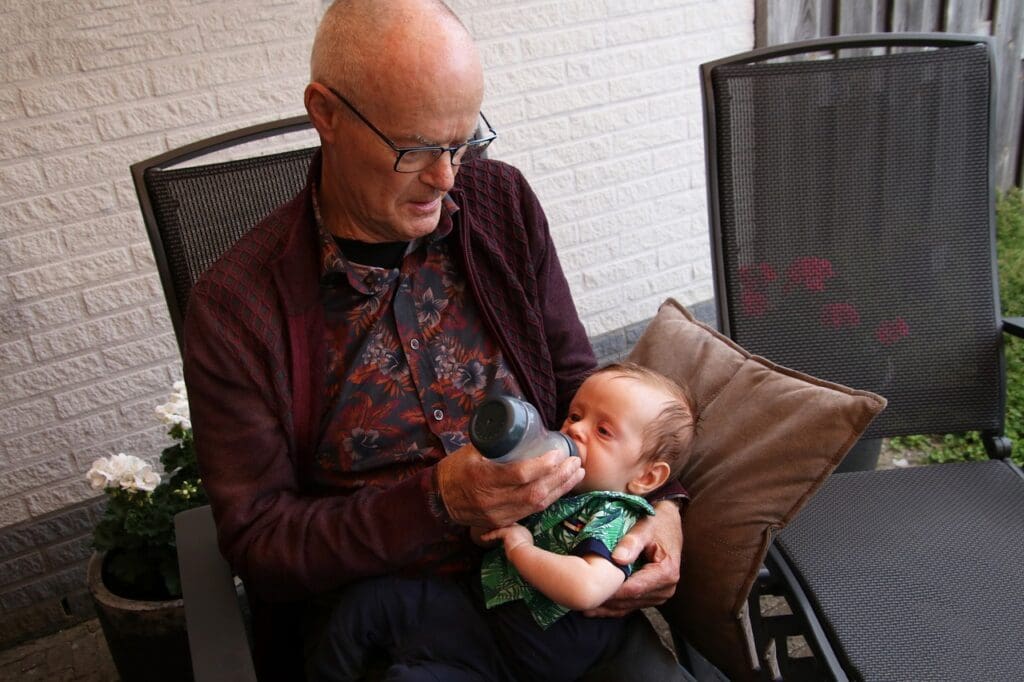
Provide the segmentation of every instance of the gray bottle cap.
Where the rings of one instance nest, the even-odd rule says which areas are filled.
[[[529,417],[523,403],[508,396],[499,396],[485,400],[474,412],[469,423],[469,433],[472,443],[482,455],[490,459],[495,459],[503,456],[513,449],[523,437],[529,423]]]

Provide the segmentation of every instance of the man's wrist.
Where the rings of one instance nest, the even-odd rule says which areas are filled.
[[[442,493],[441,474],[440,472],[441,464],[439,463],[431,468],[431,475],[429,478],[429,486],[426,491],[428,507],[430,511],[438,520],[442,524],[448,526],[459,525],[453,518]]]

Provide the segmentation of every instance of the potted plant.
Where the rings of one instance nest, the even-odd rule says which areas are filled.
[[[169,401],[155,409],[175,442],[163,450],[160,460],[164,473],[159,475],[144,459],[121,453],[96,460],[86,475],[93,488],[104,491],[108,501],[93,534],[94,554],[89,563],[88,583],[110,651],[122,680],[191,680],[191,667],[187,644],[173,521],[176,513],[207,503],[197,468],[185,385],[176,381]]]

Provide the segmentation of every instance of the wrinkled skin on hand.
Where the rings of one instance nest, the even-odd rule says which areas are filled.
[[[599,608],[583,612],[589,617],[621,617],[635,610],[660,605],[673,595],[680,577],[680,567],[683,538],[682,520],[677,504],[671,501],[663,501],[655,504],[656,516],[643,518],[621,539],[612,554],[612,560],[621,565],[628,565],[643,553],[648,562],[628,578],[614,595]]]
[[[543,510],[573,488],[582,480],[584,473],[578,457],[567,457],[564,453],[554,450],[536,458],[506,463],[496,463],[485,458],[471,445],[466,445],[437,463],[437,479],[441,497],[452,519],[462,525],[491,529],[507,526],[533,513]]]

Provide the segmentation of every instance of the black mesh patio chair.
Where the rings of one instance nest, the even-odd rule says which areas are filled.
[[[315,146],[200,165],[182,166],[198,159],[272,142],[289,133],[312,129],[306,115],[237,130],[191,144],[132,165],[131,170],[177,340],[181,349],[184,314],[191,289],[202,273],[254,225],[303,187]],[[244,594],[240,599],[228,564],[218,551],[213,517],[209,505],[177,514],[175,528],[193,670],[196,681],[243,682],[256,680],[244,607]]]
[[[763,591],[784,593],[796,617],[754,618],[764,677],[888,680],[1011,680],[1024,676],[1024,474],[1009,460],[1010,444],[1003,434],[1005,399],[1002,333],[1021,335],[1021,318],[1001,318],[995,248],[992,136],[993,52],[989,40],[975,36],[887,34],[817,40],[754,51],[702,65],[711,232],[719,323],[726,334],[750,351],[803,372],[886,396],[889,407],[870,425],[865,438],[979,431],[992,459],[891,470],[836,473],[774,541],[759,584]],[[785,640],[799,633],[807,639],[815,657],[789,660]],[[751,614],[758,614],[759,593],[751,595]]]
[[[143,217],[163,286],[170,316],[180,349],[185,308],[192,287],[202,273],[245,233],[278,206],[293,196],[303,187],[314,147],[193,166],[181,166],[196,159],[312,127],[305,115],[230,132],[185,146],[132,165],[131,169]]]
[[[184,167],[207,155],[226,153],[235,157],[242,145],[266,143],[282,135],[310,128],[309,120],[304,116],[247,128],[204,140],[132,165],[132,174],[180,349],[184,317],[191,289],[201,274],[253,226],[303,187],[316,146]],[[208,505],[179,513],[175,519],[176,538],[194,679],[198,682],[256,681],[244,592],[236,583],[228,563],[219,552],[212,510]],[[637,657],[648,657],[664,670],[681,670],[652,627],[643,619],[636,619],[618,653],[586,676],[588,682],[623,679],[618,671],[631,668]],[[303,672],[297,669],[289,680],[302,680]],[[695,651],[696,666],[708,665]],[[282,641],[282,652],[290,644]]]

